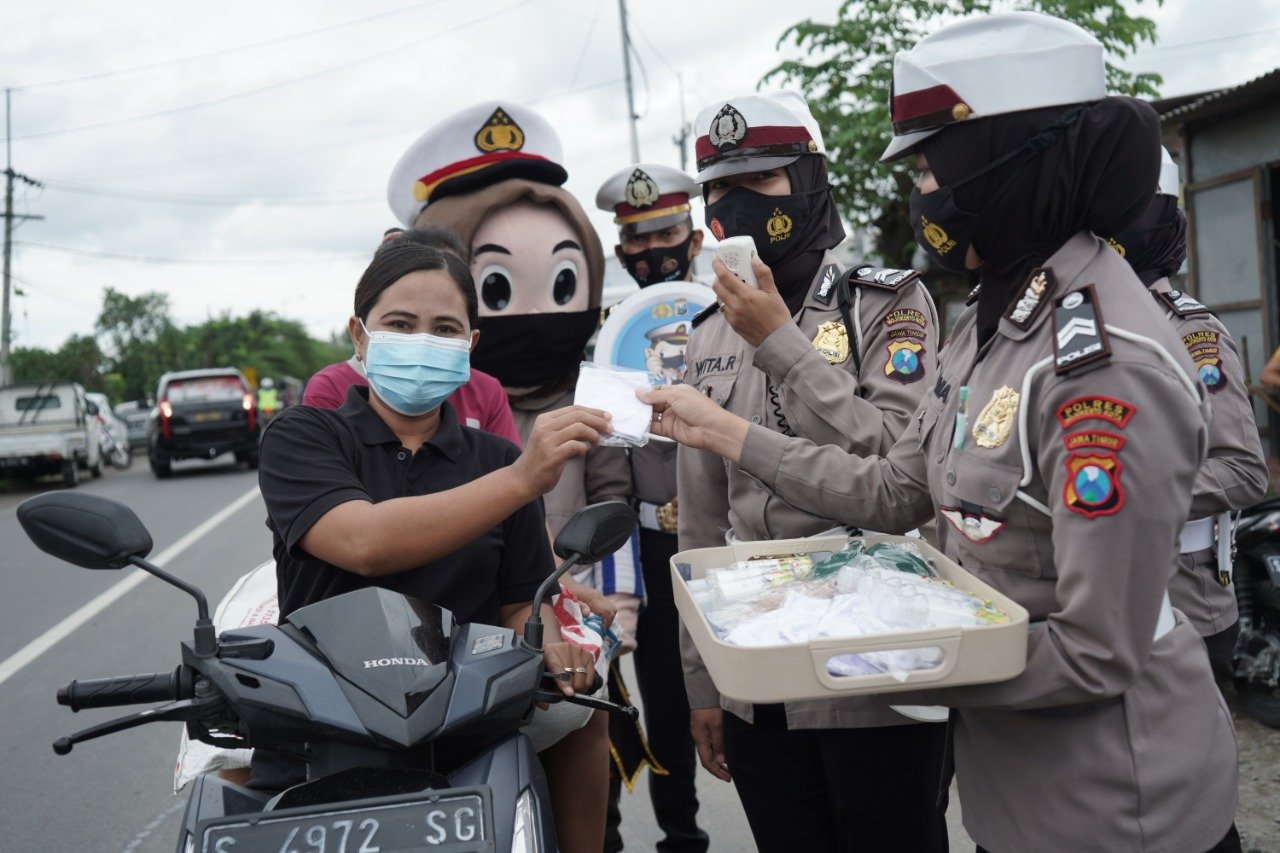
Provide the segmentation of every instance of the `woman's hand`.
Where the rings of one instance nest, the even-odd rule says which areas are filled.
[[[583,455],[598,442],[601,436],[612,432],[609,414],[601,410],[577,406],[570,406],[541,415],[537,418],[531,435],[521,455],[511,467],[533,494],[540,495],[547,493],[556,485],[569,459]]]
[[[580,583],[566,576],[560,580],[561,585],[565,587],[578,599],[584,610],[584,616],[594,613],[600,616],[606,628],[612,626],[617,610],[613,603],[602,593],[592,587]]]
[[[752,287],[736,276],[716,257],[712,263],[716,276],[713,288],[721,305],[721,313],[737,334],[753,347],[758,347],[774,331],[792,320],[791,313],[778,292],[770,268],[754,256],[750,262],[759,287]]]
[[[686,446],[709,450],[737,462],[740,457],[749,426],[747,421],[723,409],[708,397],[687,384],[637,391],[638,398],[653,406],[654,412],[650,429],[651,433],[672,439]]]
[[[544,666],[547,673],[555,679],[558,688],[565,696],[573,696],[577,692],[589,694],[596,675],[595,662],[590,652],[579,646],[564,642],[546,643],[544,650]]]

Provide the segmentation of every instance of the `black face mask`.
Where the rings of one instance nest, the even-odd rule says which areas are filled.
[[[558,379],[575,374],[588,341],[599,325],[599,308],[593,308],[581,312],[547,313],[481,317],[478,326],[482,333],[478,344],[471,357],[472,366],[497,378],[504,387],[522,389],[540,387]]]
[[[805,192],[779,196],[765,195],[738,185],[715,202],[707,204],[705,211],[706,223],[717,239],[736,236],[750,236],[754,240],[757,253],[763,263],[772,268],[788,257],[794,246],[799,246],[798,252],[808,248],[792,238],[802,233],[810,215],[811,197],[829,190],[825,187]]]
[[[918,243],[935,264],[950,271],[962,273],[966,271],[965,259],[985,213],[999,202],[1023,168],[1050,145],[1081,112],[1081,108],[1073,108],[1066,111],[1058,121],[1031,137],[1025,144],[959,181],[954,181],[927,194],[913,188],[909,201],[909,216]],[[1012,171],[996,190],[984,198],[982,207],[974,214],[963,210],[955,203],[954,190],[994,170],[1015,159],[1019,160]]]
[[[628,272],[642,288],[651,284],[681,280],[687,276],[691,262],[689,251],[694,235],[692,228],[685,240],[674,246],[661,247],[657,246],[637,252],[623,254],[623,263]]]

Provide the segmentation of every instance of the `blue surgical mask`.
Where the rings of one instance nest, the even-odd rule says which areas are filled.
[[[388,407],[405,416],[420,416],[433,410],[470,378],[470,340],[465,338],[445,338],[424,333],[406,334],[382,331],[370,332],[361,320],[361,325],[369,339],[364,363],[366,375],[373,390]]]

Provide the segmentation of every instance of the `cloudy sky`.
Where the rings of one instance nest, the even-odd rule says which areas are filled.
[[[15,232],[13,326],[15,345],[56,347],[70,334],[91,332],[103,289],[168,292],[179,324],[260,308],[300,320],[318,337],[345,326],[354,284],[381,232],[394,223],[384,196],[389,171],[408,145],[437,119],[481,99],[512,99],[545,113],[563,137],[570,190],[585,203],[608,246],[614,242],[609,216],[593,211],[596,187],[629,160],[617,0],[283,0],[190,5],[151,0],[122,3],[56,0],[40,4],[0,3],[0,87],[12,87],[13,168],[45,183],[42,188],[18,187],[16,210],[46,218],[21,224]],[[780,57],[775,40],[796,19],[833,19],[838,0],[733,0],[630,0],[629,17],[639,63],[635,70],[641,159],[678,166],[681,85],[689,120],[704,102],[750,90]],[[1159,22],[1159,42],[1128,60],[1129,67],[1163,73],[1165,96],[1202,91],[1246,81],[1279,65],[1277,0],[1148,0],[1135,7]]]

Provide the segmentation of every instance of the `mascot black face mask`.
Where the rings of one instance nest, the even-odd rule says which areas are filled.
[[[496,377],[505,388],[538,388],[565,376],[575,376],[588,341],[598,326],[600,313],[597,307],[578,312],[546,313],[481,317],[479,321],[480,339],[471,357],[471,366]]]

